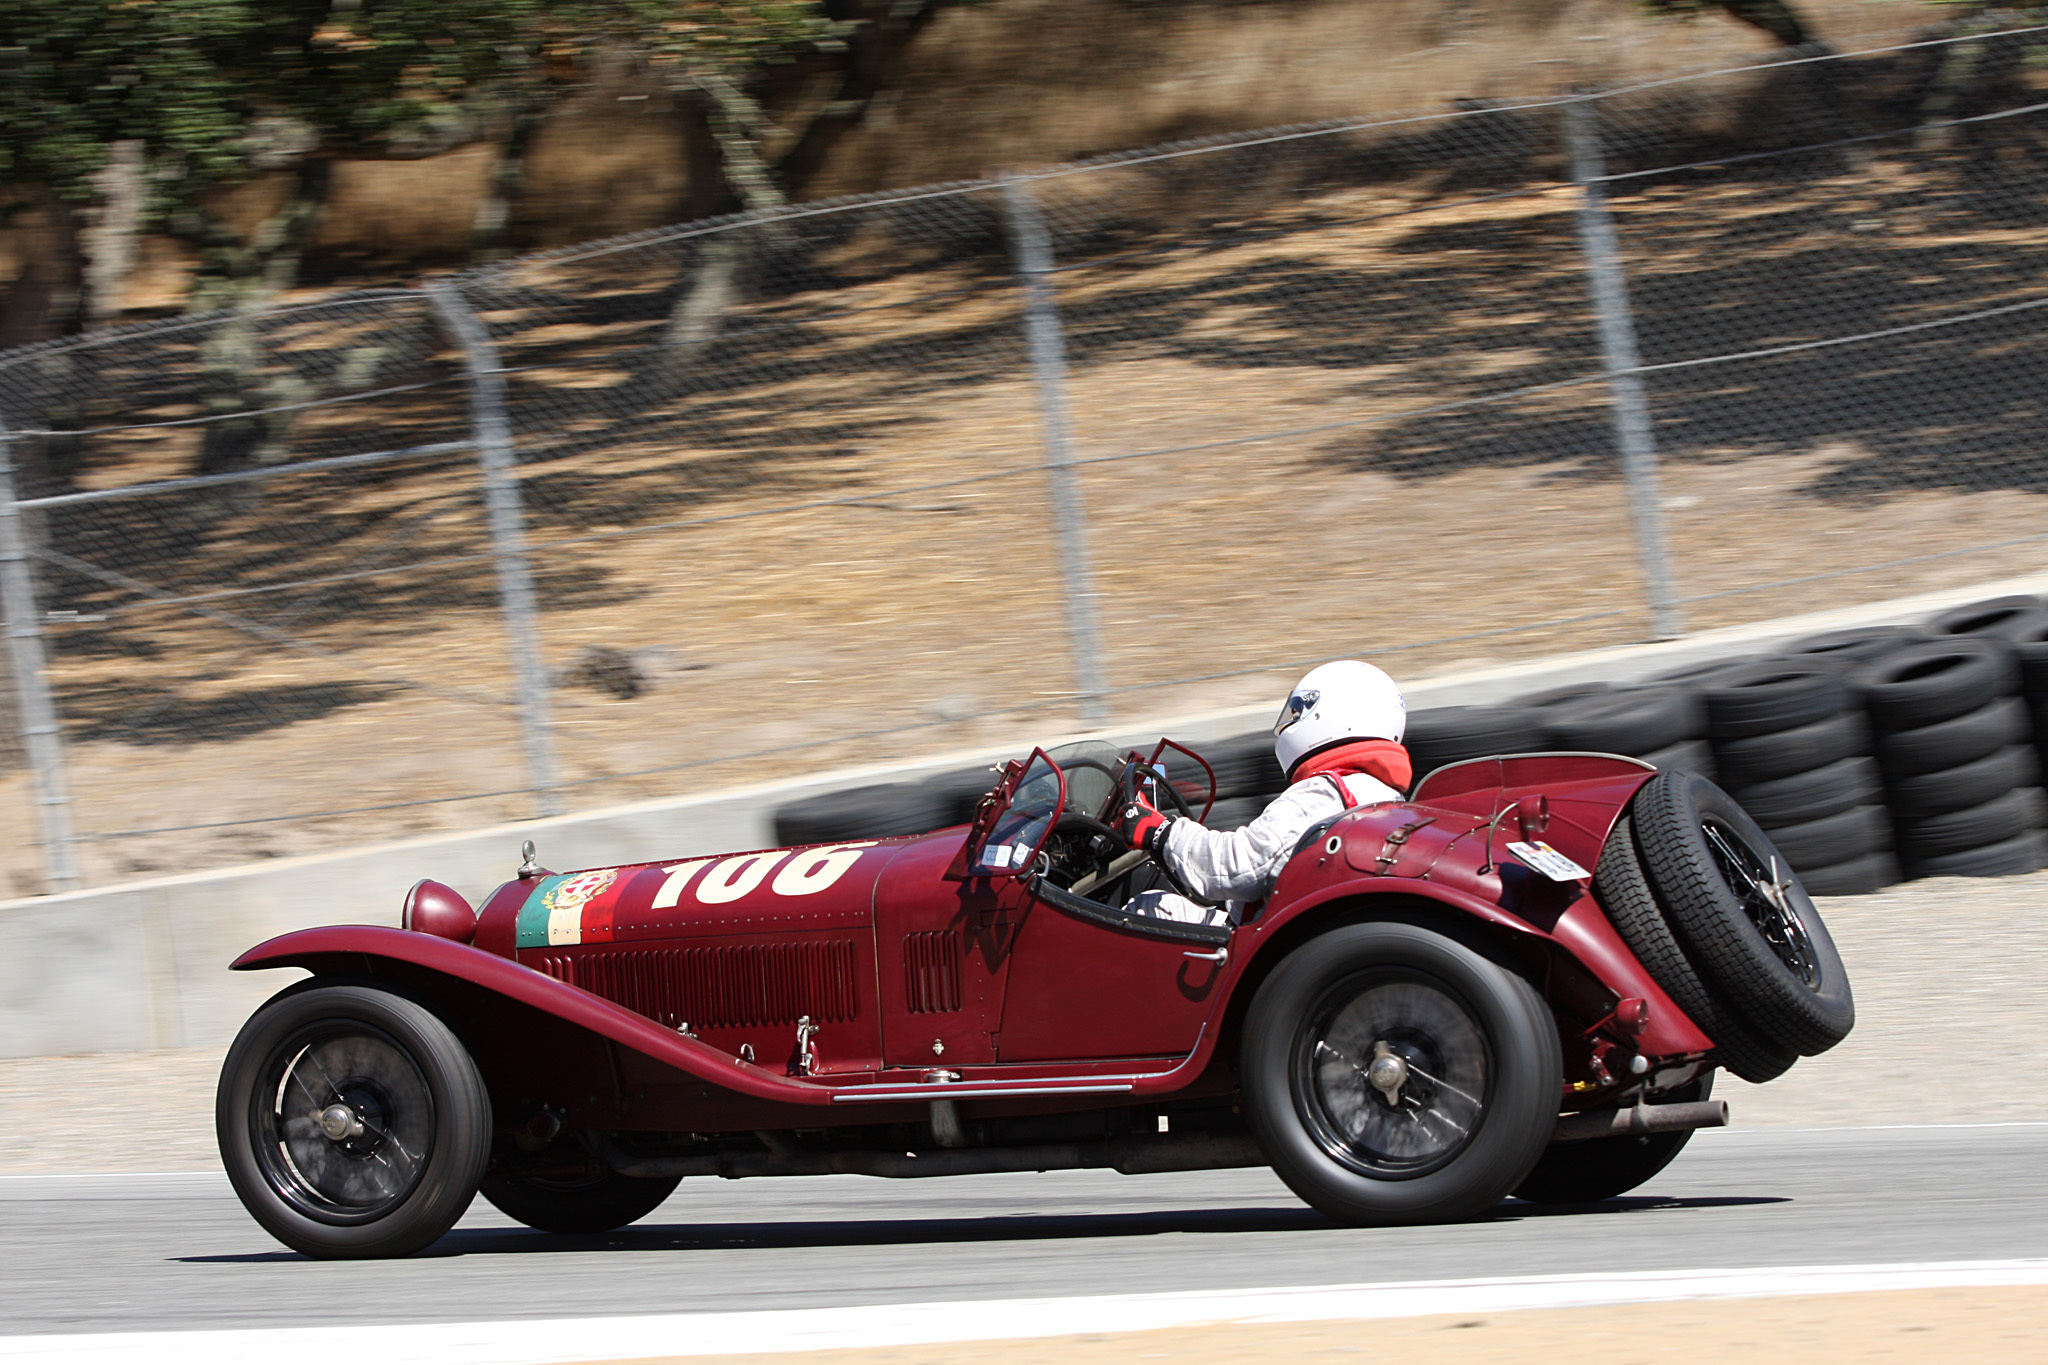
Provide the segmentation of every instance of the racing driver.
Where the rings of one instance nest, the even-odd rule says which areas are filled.
[[[1412,777],[1410,757],[1402,744],[1407,712],[1402,692],[1387,673],[1366,662],[1346,660],[1323,664],[1307,674],[1291,692],[1274,726],[1276,755],[1291,785],[1244,828],[1224,833],[1157,810],[1142,791],[1122,812],[1127,836],[1162,865],[1190,895],[1164,891],[1144,891],[1123,907],[1130,913],[1197,924],[1237,924],[1247,904],[1265,896],[1306,831],[1352,808],[1402,799]]]

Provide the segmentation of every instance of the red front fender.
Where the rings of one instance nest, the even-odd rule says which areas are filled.
[[[483,950],[430,935],[379,926],[338,925],[298,931],[275,938],[246,951],[231,964],[233,971],[295,966],[321,973],[361,967],[367,959],[401,963],[471,984],[542,1011],[724,1089],[758,1099],[810,1106],[831,1105],[832,1093],[829,1087],[780,1076],[696,1040],[676,1033],[633,1011]]]

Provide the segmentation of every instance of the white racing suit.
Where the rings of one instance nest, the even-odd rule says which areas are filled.
[[[1238,924],[1247,904],[1266,896],[1306,830],[1355,807],[1401,800],[1404,794],[1365,773],[1324,773],[1294,783],[1243,829],[1213,832],[1193,820],[1177,819],[1169,824],[1161,853],[1167,868],[1198,898],[1223,903],[1210,907],[1173,892],[1148,890],[1134,897],[1123,908],[1129,913],[1195,924]]]

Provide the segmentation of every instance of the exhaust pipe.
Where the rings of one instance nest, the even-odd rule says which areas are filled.
[[[1729,1109],[1725,1101],[1713,1100],[1659,1105],[1636,1104],[1630,1107],[1565,1115],[1559,1118],[1552,1141],[1560,1143],[1576,1142],[1616,1136],[1636,1136],[1727,1126]]]

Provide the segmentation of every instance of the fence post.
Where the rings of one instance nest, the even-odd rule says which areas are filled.
[[[1592,95],[1569,100],[1564,107],[1572,177],[1580,192],[1577,219],[1610,394],[1613,422],[1651,604],[1653,636],[1671,640],[1684,634],[1682,614],[1676,601],[1663,526],[1656,453],[1624,273],[1603,190],[1605,172]]]
[[[470,379],[472,427],[483,480],[486,509],[503,611],[510,640],[519,714],[531,784],[536,791],[541,815],[561,813],[553,740],[548,710],[548,684],[537,622],[537,607],[524,534],[511,431],[505,408],[503,371],[488,333],[458,289],[445,279],[431,281],[425,288],[435,312],[462,349]]]
[[[62,738],[48,684],[40,618],[14,479],[13,442],[4,415],[0,415],[0,600],[4,605],[10,655],[18,699],[19,719],[26,755],[35,775],[37,803],[43,835],[45,874],[55,890],[71,889],[80,883],[63,758]]]
[[[1041,412],[1045,460],[1067,602],[1068,626],[1083,725],[1103,724],[1109,718],[1095,616],[1095,595],[1086,540],[1087,518],[1072,460],[1066,389],[1066,358],[1051,275],[1053,268],[1050,239],[1028,181],[1004,173],[1001,180],[1008,231],[1023,294],[1025,327]]]

